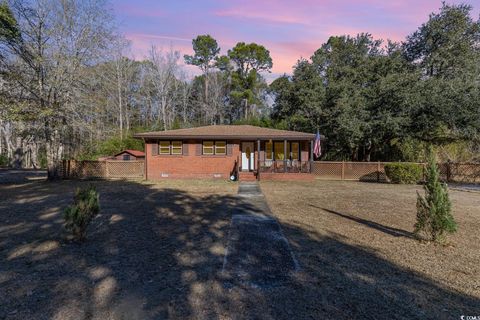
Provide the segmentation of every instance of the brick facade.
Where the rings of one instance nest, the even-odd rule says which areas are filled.
[[[188,140],[190,141],[183,141],[183,155],[154,155],[152,151],[157,145],[157,141],[146,141],[146,180],[159,180],[169,178],[215,178],[228,179],[230,174],[234,168],[235,162],[240,155],[240,150],[239,141],[227,141],[227,155],[202,155],[202,141]]]
[[[164,155],[158,154],[158,140],[145,140],[145,155],[146,159],[145,172],[145,176],[147,180],[154,180],[186,178],[198,178],[229,179],[230,175],[234,170],[236,161],[241,161],[241,140],[227,140],[227,150],[226,155],[202,155],[202,140],[182,140],[182,155]],[[310,179],[313,175],[302,173],[284,173],[265,174],[261,173],[261,179],[274,179],[285,180]],[[301,161],[308,161],[309,157],[309,141],[300,141]],[[264,141],[261,141],[260,161],[264,161]],[[258,156],[257,149],[257,143],[255,140],[254,145],[255,152],[254,156],[256,169]]]

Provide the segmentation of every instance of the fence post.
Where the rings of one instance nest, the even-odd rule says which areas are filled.
[[[423,181],[425,184],[426,180],[426,164],[424,163],[422,163],[422,171]]]
[[[65,160],[62,160],[62,169],[61,171],[62,179],[65,179],[67,174],[67,160],[63,159]]]
[[[257,180],[260,180],[260,139],[257,139]]]
[[[378,160],[377,165],[377,182],[380,182],[380,163]]]
[[[446,182],[449,183],[451,179],[451,165],[450,160],[447,160],[446,165]]]
[[[342,167],[341,176],[341,180],[344,180],[345,176],[345,163],[346,162],[342,161]]]

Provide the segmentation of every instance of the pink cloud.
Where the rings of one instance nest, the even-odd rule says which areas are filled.
[[[172,47],[184,54],[192,54],[191,39],[200,34],[211,34],[218,42],[224,54],[238,42],[255,42],[263,45],[270,51],[274,64],[272,73],[292,73],[292,67],[301,57],[308,58],[332,35],[349,35],[354,36],[362,32],[370,32],[375,39],[402,41],[428,19],[429,14],[442,6],[440,0],[364,0],[360,1],[344,0],[297,0],[293,3],[289,0],[232,0],[228,1],[218,0],[210,0],[207,6],[194,2],[187,7],[179,2],[164,3],[160,9],[151,9],[152,3],[133,7],[129,4],[121,9],[128,15],[143,17],[162,16],[162,19],[139,19],[128,28],[127,38],[131,40],[133,51],[136,56],[145,56],[152,44],[168,49]],[[448,0],[457,4],[463,1],[471,2],[479,0]],[[478,18],[478,8],[474,8],[473,17]],[[156,34],[155,30],[163,30],[161,34]]]
[[[305,19],[291,15],[283,14],[274,14],[262,12],[254,12],[247,10],[236,8],[235,9],[225,10],[215,12],[215,15],[222,17],[231,17],[239,19],[252,19],[259,20],[262,22],[267,22],[285,24],[305,24]]]

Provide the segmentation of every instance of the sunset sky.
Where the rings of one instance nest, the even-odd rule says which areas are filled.
[[[137,0],[133,2],[125,0],[113,0],[113,6],[122,32],[132,42],[132,55],[137,59],[143,58],[152,44],[165,49],[172,47],[183,54],[192,52],[191,39],[200,34],[209,34],[217,40],[224,54],[238,42],[255,42],[263,45],[270,51],[273,61],[272,74],[266,77],[271,78],[284,73],[291,73],[292,67],[300,57],[309,58],[316,49],[332,35],[355,35],[361,32],[369,32],[376,38],[388,39],[401,41],[428,19],[428,15],[441,6],[441,1],[427,0],[364,0],[360,1],[348,0],[254,0],[235,1],[209,0]],[[467,3],[474,7],[474,17],[479,18],[480,0],[468,0],[466,1],[449,1],[449,3]],[[187,71],[195,73],[195,69],[190,67]]]

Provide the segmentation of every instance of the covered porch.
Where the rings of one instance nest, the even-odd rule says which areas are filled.
[[[240,141],[240,153],[238,159],[238,177],[242,180],[248,180],[249,175],[258,180],[262,178],[274,178],[272,175],[279,179],[281,175],[288,174],[288,178],[294,178],[292,174],[310,175],[311,171],[311,163],[313,160],[313,140],[285,139],[280,140],[270,139],[266,140],[258,139],[255,141]]]

